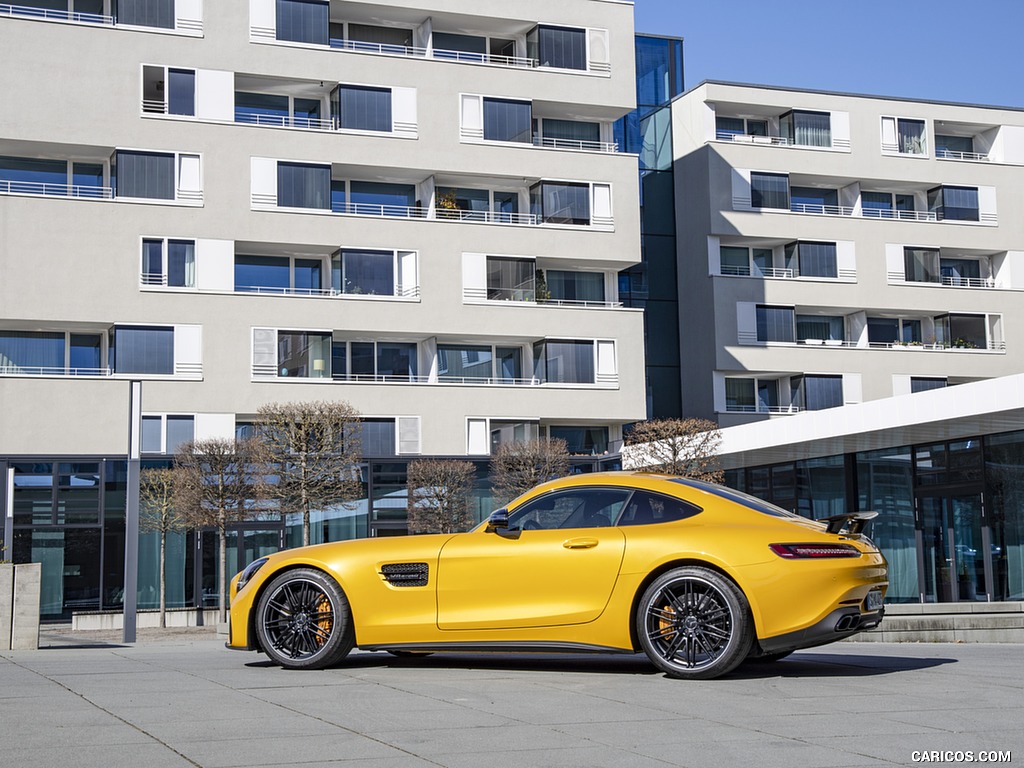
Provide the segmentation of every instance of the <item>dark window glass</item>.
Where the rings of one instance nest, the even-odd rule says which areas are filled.
[[[405,49],[412,46],[413,34],[411,29],[400,28],[350,23],[348,27],[350,40],[368,43],[375,47],[379,45],[382,52],[405,53]],[[341,36],[332,33],[332,38]]]
[[[235,259],[234,279],[235,283],[235,290],[241,292],[285,292],[290,288],[289,261],[288,257],[259,256],[237,255]]]
[[[722,275],[750,275],[750,257],[749,250],[745,247],[720,246],[720,267]]]
[[[175,199],[175,158],[173,154],[134,152],[118,150],[116,154],[116,196],[130,198]]]
[[[535,344],[535,375],[543,383],[576,383],[593,384],[595,379],[594,341],[545,341]]]
[[[794,309],[790,307],[777,307],[758,305],[756,309],[756,328],[758,341],[785,342],[795,342],[794,327]]]
[[[65,333],[14,331],[0,331],[0,372],[11,374],[25,373],[32,374],[64,372],[65,344]]]
[[[279,162],[278,167],[278,206],[320,209],[330,208],[331,182],[331,171],[330,166]]]
[[[497,214],[503,214],[507,215],[498,217],[503,220],[510,220],[512,214],[517,214],[519,210],[519,196],[518,192],[504,191],[497,190],[493,192],[493,211]]]
[[[986,319],[984,315],[950,314],[943,318],[937,318],[936,323],[937,334],[946,336],[942,341],[954,347],[984,349],[988,348],[986,324]]]
[[[830,117],[829,113],[798,111],[792,111],[780,117],[780,134],[795,144],[803,146],[831,146],[831,140]]]
[[[923,282],[941,282],[939,249],[926,249],[904,248],[905,276],[906,281]]]
[[[518,380],[522,378],[522,349],[518,347],[497,347],[496,351],[498,371],[497,374],[500,379],[505,382]]]
[[[891,344],[900,340],[900,324],[898,319],[868,317],[867,321],[868,333],[868,340],[870,344]]]
[[[335,291],[348,294],[395,295],[394,254],[389,251],[342,250],[332,263],[332,284]]]
[[[377,342],[377,375],[393,379],[404,379],[417,376],[417,344],[411,343]]]
[[[485,98],[483,102],[484,136],[485,140],[496,141],[532,143],[532,108],[530,102]]]
[[[662,106],[683,91],[683,61],[681,41],[637,35],[635,42],[635,67],[637,86],[637,104],[642,107]]]
[[[375,374],[375,344],[372,342],[351,342],[351,363],[350,368],[353,375],[357,377],[368,377],[372,378]]]
[[[791,187],[791,209],[795,211],[814,213],[831,213],[838,207],[838,190],[804,187]]]
[[[551,438],[565,440],[569,453],[573,455],[600,455],[608,452],[608,427],[562,426],[550,426],[549,431]]]
[[[600,141],[600,128],[599,123],[570,120],[550,119],[544,118],[542,122],[543,126],[543,137],[546,143],[553,143],[557,146],[570,146],[574,143],[596,143]]]
[[[74,375],[94,375],[101,372],[101,365],[102,337],[98,334],[70,334],[69,357],[69,374]]]
[[[879,192],[861,191],[861,198],[862,211],[865,216],[887,218],[892,215],[893,205],[893,197],[891,193],[885,192]]]
[[[940,270],[943,283],[949,285],[970,285],[972,281],[978,281],[981,277],[980,262],[976,259],[950,258],[940,258]]]
[[[472,61],[485,61],[487,51],[487,42],[486,37],[462,34],[438,32],[434,31],[433,38],[434,57],[438,58],[447,59],[447,58]]]
[[[795,315],[797,341],[809,339],[832,340],[842,341],[844,336],[844,318],[840,316],[827,316]]]
[[[936,153],[938,157],[950,156],[959,157],[965,154],[970,154],[974,152],[974,142],[972,137],[943,135],[936,134],[935,138],[936,144]]]
[[[294,266],[294,290],[298,293],[318,293],[322,287],[322,261],[318,259],[296,259]]]
[[[726,136],[745,135],[745,123],[744,119],[740,118],[716,116],[716,134],[722,136]]]
[[[842,381],[842,376],[803,375],[802,379],[800,397],[801,401],[800,408],[808,410],[819,410],[843,406]],[[794,377],[795,380],[802,377]]]
[[[546,223],[554,223],[578,225],[590,225],[590,194],[589,185],[551,182],[542,182],[531,188],[531,212]]]
[[[144,239],[142,253],[142,283],[147,284],[162,284],[164,275],[163,264],[163,241]]]
[[[783,174],[751,173],[751,205],[755,208],[765,208],[790,209],[788,176]]]
[[[911,392],[914,393],[943,388],[947,387],[947,379],[943,377],[939,378],[925,377],[911,377]]]
[[[163,419],[159,416],[142,416],[141,443],[141,452],[146,453],[159,453],[163,451]]]
[[[174,0],[114,0],[114,15],[118,24],[174,29],[175,25]]]
[[[195,74],[194,70],[168,69],[168,114],[187,115],[195,115]]]
[[[682,520],[697,515],[703,510],[699,507],[683,500],[643,491],[637,491],[631,496],[618,525],[639,525],[654,524]]]
[[[549,493],[532,500],[514,510],[509,519],[509,529],[527,531],[534,529],[559,529],[605,527],[614,525],[631,493],[630,489],[616,488],[580,488],[571,490]]]
[[[404,216],[408,215],[408,209],[415,205],[415,186],[411,184],[388,183],[360,181],[351,181],[350,186],[350,201],[353,213],[362,213],[367,215]]]
[[[85,14],[93,16],[101,16],[104,11],[104,7],[103,0],[74,0],[74,11],[79,14]],[[85,18],[79,20],[90,21],[99,21],[96,19]]]
[[[952,220],[979,221],[980,217],[978,192],[977,188],[942,186],[928,191],[928,204],[929,210],[935,213],[939,220]]]
[[[838,274],[836,252],[836,244],[825,242],[812,242],[800,241],[798,245],[798,271],[800,275],[817,277],[836,278]]]
[[[67,162],[60,160],[45,160],[11,157],[0,157],[0,191],[28,194],[48,194],[64,196],[68,194],[68,175]]]
[[[318,0],[276,0],[276,39],[279,40],[328,45],[329,3]]]
[[[586,32],[582,29],[548,26],[537,26],[536,31],[536,39],[537,57],[540,66],[545,67],[582,70],[587,70],[586,47]]]
[[[194,416],[173,416],[169,415],[166,419],[166,452],[170,454],[175,452],[179,446],[187,442],[194,440]]]
[[[762,412],[769,412],[778,407],[779,403],[778,390],[778,380],[768,380],[766,381],[758,381],[757,386],[758,410]]]
[[[99,527],[51,529],[27,529],[15,531],[12,561],[17,562],[41,562],[41,575],[39,611],[43,620],[57,620],[70,621],[74,612],[98,610],[101,606],[100,586],[102,555]],[[123,575],[123,563],[120,577],[116,571],[109,571],[108,583],[113,582],[115,588]],[[107,549],[116,549],[112,542],[108,542]],[[124,550],[122,533],[120,550]]]
[[[190,240],[169,240],[167,246],[168,250],[167,257],[167,285],[175,287],[193,287],[195,283],[195,242]]]
[[[438,187],[436,191],[437,207],[437,215],[442,218],[449,217],[474,220],[483,220],[487,217],[483,215],[476,217],[459,212],[479,212],[484,215],[490,211],[490,191],[486,189],[479,189],[444,187]]]
[[[388,132],[392,131],[392,105],[391,88],[375,88],[344,85],[338,87],[338,96],[337,101],[339,113],[335,115],[336,127],[346,129]]]
[[[174,329],[169,327],[117,326],[114,330],[114,342],[111,351],[111,362],[115,373],[161,374],[168,375],[174,373]]]
[[[89,163],[73,162],[72,167],[72,182],[73,188],[70,194],[75,197],[101,197],[102,193],[104,169],[102,163]]]
[[[332,358],[332,339],[330,333],[323,333],[299,331],[278,331],[278,372],[280,377],[331,378],[330,366]]]
[[[535,261],[530,259],[487,257],[487,299],[492,300],[533,301],[536,296],[536,276]]]
[[[577,302],[601,302],[605,301],[604,278],[603,273],[551,270],[546,270],[545,277],[551,300]]]
[[[396,434],[395,421],[391,419],[364,419],[359,422],[360,439],[363,455],[369,457],[386,457],[396,455]]]
[[[235,92],[235,121],[239,122],[282,126],[288,124],[289,112],[289,101],[287,96],[271,94],[243,92]]]
[[[438,378],[442,380],[488,380],[492,378],[493,372],[493,355],[491,347],[487,346],[440,344],[438,348]]]
[[[735,411],[746,412],[755,410],[755,379],[725,378],[725,387],[726,407],[727,411]]]

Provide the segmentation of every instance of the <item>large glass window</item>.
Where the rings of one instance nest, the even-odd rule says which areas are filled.
[[[900,319],[891,318],[867,317],[867,322],[868,338],[869,344],[889,345],[900,341]]]
[[[348,30],[350,40],[367,43],[380,47],[381,52],[404,54],[413,43],[413,30],[405,28],[349,23]],[[331,35],[333,44],[335,38],[340,40],[342,36],[339,29],[337,34],[332,31]],[[332,24],[331,27],[340,27],[340,24],[336,25]]]
[[[928,190],[928,205],[929,211],[936,213],[938,220],[980,221],[978,188],[969,187],[941,186]]]
[[[169,69],[167,75],[168,103],[168,113],[173,114],[190,116],[195,114],[195,70]]]
[[[763,342],[795,342],[794,319],[795,313],[793,307],[778,307],[763,305],[757,305],[756,310],[756,324],[757,340]]]
[[[360,441],[362,448],[363,455],[370,457],[386,457],[396,455],[396,427],[394,419],[362,419],[359,423]]]
[[[796,315],[796,335],[798,341],[816,340],[833,341],[842,341],[844,337],[844,320],[843,316]]]
[[[530,102],[490,98],[483,98],[484,140],[509,142],[532,143],[532,107]]]
[[[543,222],[548,223],[583,225],[590,225],[590,193],[588,184],[550,182],[542,182],[531,187],[531,212]]]
[[[578,302],[605,302],[605,287],[604,274],[597,272],[588,272],[553,270],[548,269],[544,274],[551,300],[555,301]]]
[[[935,139],[936,143],[936,157],[947,157],[960,158],[973,156],[974,151],[974,142],[973,137],[967,136],[963,136],[941,135],[936,133]]]
[[[65,368],[65,333],[14,331],[0,331],[0,372],[8,374],[26,373],[30,374],[53,373],[63,373]]]
[[[790,209],[789,184],[788,176],[784,174],[751,173],[751,205],[755,208],[761,208]]]
[[[278,331],[278,373],[280,377],[331,378],[332,342],[331,333],[299,331]]]
[[[282,162],[278,162],[278,207],[289,207],[321,209],[330,209],[331,171],[330,166]]]
[[[787,268],[794,269],[800,276],[811,277],[838,278],[837,259],[837,249],[835,243],[825,242],[800,241],[786,246],[785,253]]]
[[[437,215],[441,218],[454,218],[476,220],[485,220],[491,208],[490,204],[491,194],[489,190],[483,189],[444,187],[438,187],[436,191],[437,201]],[[473,216],[474,212],[480,216]]]
[[[600,142],[600,124],[595,122],[544,118],[541,122],[544,143],[556,146],[572,146],[578,143],[582,146],[588,146]]]
[[[905,119],[901,118],[896,120],[899,152],[909,154],[924,154],[926,145],[925,140],[925,122],[920,120]]]
[[[745,247],[725,246],[720,246],[720,270],[723,275],[738,275],[745,276],[750,275],[750,258],[749,249]]]
[[[440,32],[434,31],[433,36],[433,54],[435,58],[446,59],[455,59],[465,61],[485,61],[488,48],[486,37],[473,35]]]
[[[380,295],[389,296],[395,294],[395,277],[394,254],[390,251],[356,250],[343,249],[332,258],[332,287],[337,292],[347,294]]]
[[[493,352],[491,346],[452,344],[438,344],[438,378],[443,381],[477,381],[488,380],[493,377]]]
[[[794,187],[790,189],[791,197],[790,204],[793,211],[819,214],[836,213],[838,208],[838,190],[810,187]]]
[[[609,436],[607,427],[573,426],[549,426],[549,438],[566,440],[568,452],[572,455],[600,455],[608,452]]]
[[[288,291],[290,287],[290,261],[288,257],[237,255],[235,259],[234,278],[235,290],[241,292],[256,292],[283,293]]]
[[[935,325],[936,343],[956,348],[977,349],[986,349],[988,344],[986,316],[982,315],[966,314],[951,314],[935,317]]]
[[[543,383],[560,383],[591,384],[595,382],[594,341],[557,340],[548,340],[534,344],[535,376]]]
[[[285,95],[243,92],[239,91],[235,93],[235,122],[254,123],[264,125],[287,125],[289,117],[289,98]]]
[[[389,132],[393,130],[392,115],[392,93],[390,88],[377,88],[348,85],[339,85],[332,97],[332,107],[335,113],[333,117],[337,128],[344,129]]]
[[[800,410],[820,410],[843,406],[842,375],[804,375],[791,378],[791,403]]]
[[[122,374],[127,373],[164,375],[174,374],[174,327],[120,326],[116,326],[113,332],[113,339],[110,350],[111,366],[116,373]]]
[[[536,297],[536,274],[535,261],[531,259],[496,257],[487,258],[487,296],[489,300],[524,301],[533,301]]]
[[[946,285],[963,286],[978,285],[981,278],[981,265],[979,259],[953,258],[940,258],[940,269],[942,282]]]
[[[855,454],[857,486],[857,509],[879,511],[879,516],[871,523],[870,536],[887,558],[889,569],[889,586],[886,597],[888,602],[918,602],[919,594],[912,459],[910,447],[896,447],[889,449]]]
[[[349,378],[356,380],[374,380],[407,381],[417,376],[417,344],[404,342],[374,342],[335,342],[334,347],[334,377],[338,379]]]
[[[755,410],[755,380],[747,378],[725,378],[726,410],[732,412],[746,412]]]
[[[906,281],[923,282],[940,282],[941,278],[938,249],[904,248],[905,276]]]
[[[408,209],[415,205],[415,185],[411,184],[372,182],[366,181],[350,181],[350,199],[352,212],[370,215],[399,216],[408,216]]]
[[[72,375],[96,375],[104,372],[102,368],[102,336],[98,334],[72,334],[68,334],[70,339],[69,350],[69,366],[68,373]]]
[[[815,146],[830,147],[832,143],[829,113],[794,110],[785,114],[780,117],[780,134],[794,144],[804,146]]]
[[[527,49],[528,57],[538,61],[538,66],[557,68],[583,70],[587,69],[586,31],[584,29],[539,25],[527,34]]]
[[[986,504],[990,505],[991,549],[993,572],[993,600],[1024,600],[1024,432],[988,436],[985,440],[985,476],[989,493],[986,497]]]
[[[174,0],[114,0],[115,17],[118,24],[173,29],[175,24]]]
[[[276,39],[280,40],[325,45],[329,44],[329,3],[322,0],[276,0]]]
[[[910,381],[911,385],[911,393],[923,392],[947,387],[949,381],[944,377],[911,377]]]
[[[173,200],[175,196],[175,156],[171,154],[140,152],[118,150],[115,154],[115,182],[116,196],[131,198],[166,199]]]

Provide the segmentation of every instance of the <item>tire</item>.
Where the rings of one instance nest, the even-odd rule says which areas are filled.
[[[793,653],[793,651],[785,651],[781,652],[764,654],[757,656],[748,656],[744,661],[744,663],[758,664],[764,664],[773,663],[787,657]]]
[[[711,679],[728,673],[741,663],[750,651],[753,641],[753,627],[748,603],[743,593],[732,581],[715,571],[700,566],[687,566],[674,569],[660,576],[645,590],[638,606],[636,621],[637,634],[642,648],[653,664],[670,677],[686,679]]]
[[[354,635],[348,601],[338,584],[323,572],[311,569],[298,569],[285,572],[274,578],[265,589],[259,601],[256,616],[256,633],[263,651],[275,662],[288,669],[320,669],[337,663],[349,653],[354,645]]]

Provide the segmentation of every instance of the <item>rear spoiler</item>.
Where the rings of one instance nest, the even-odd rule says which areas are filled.
[[[853,535],[860,534],[863,530],[868,522],[878,516],[878,511],[860,511],[841,514],[819,520],[827,525],[826,533],[837,534],[841,532],[846,528],[846,533]]]

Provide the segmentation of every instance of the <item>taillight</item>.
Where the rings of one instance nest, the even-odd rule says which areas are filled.
[[[785,559],[810,559],[858,557],[862,554],[857,548],[846,544],[828,544],[798,543],[796,544],[769,544],[770,549],[777,555]]]

